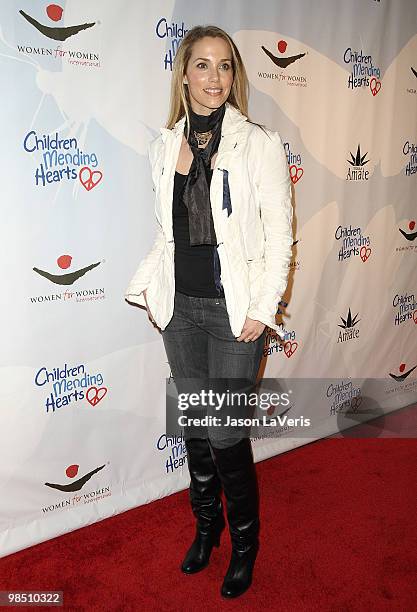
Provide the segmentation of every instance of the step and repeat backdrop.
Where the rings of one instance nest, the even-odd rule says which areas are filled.
[[[271,405],[266,412],[274,434],[252,438],[257,461],[346,428],[358,421],[408,405],[417,399],[416,304],[417,220],[417,6],[414,0],[258,1],[153,1],[67,0],[54,5],[45,0],[8,0],[0,8],[1,157],[3,222],[1,228],[2,301],[0,451],[0,557],[161,497],[189,486],[183,438],[165,435],[165,381],[173,382],[159,331],[150,324],[145,311],[124,301],[125,290],[139,263],[151,247],[155,235],[154,198],[147,148],[167,119],[172,64],[181,39],[194,24],[216,24],[230,33],[241,51],[250,82],[250,118],[280,133],[287,154],[294,195],[294,241],[288,288],[276,316],[286,336],[281,343],[273,329],[267,332],[262,372],[264,378],[303,381],[280,422],[281,409]],[[300,417],[311,419],[311,429],[299,428]],[[361,411],[367,400],[373,409]]]

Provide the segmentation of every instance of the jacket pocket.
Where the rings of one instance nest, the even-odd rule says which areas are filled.
[[[173,305],[174,289],[175,284],[174,275],[174,246],[173,241],[164,243],[164,248],[157,266],[147,291],[147,296],[149,308],[156,322],[159,327],[165,326]]]
[[[247,260],[248,270],[249,287],[251,302],[252,303],[255,301],[260,292],[262,288],[262,284],[265,267],[265,262],[263,258],[255,258]]]
[[[146,290],[146,297],[149,308],[153,317],[158,325],[159,327],[160,315],[160,311],[161,289],[162,283],[161,276],[163,271],[164,259],[164,252],[161,253],[160,259],[149,284]]]

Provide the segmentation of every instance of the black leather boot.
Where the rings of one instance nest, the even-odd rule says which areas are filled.
[[[229,598],[237,597],[246,591],[251,585],[253,570],[259,546],[259,498],[255,465],[254,465],[250,439],[245,438],[229,448],[219,449],[212,447],[220,478],[226,498],[229,528],[232,544],[232,553],[230,563],[222,585],[221,592],[222,596]]]
[[[213,459],[207,439],[192,438],[185,441],[188,457],[188,465],[191,479],[189,492],[192,509],[197,521],[195,538],[184,559],[181,568],[184,573],[190,574],[198,572],[208,565],[213,546],[219,547],[220,541],[220,536],[225,526],[225,522],[220,494],[221,490],[221,483],[217,473],[217,469]]]

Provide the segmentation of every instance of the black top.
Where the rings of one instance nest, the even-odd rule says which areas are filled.
[[[182,192],[187,176],[175,171],[173,201],[173,231],[175,246],[175,280],[176,290],[189,296],[204,297],[224,297],[223,289],[218,290],[215,283],[215,266],[217,257],[218,270],[220,275],[220,264],[215,246],[205,244],[190,246],[188,211],[182,199]],[[211,170],[210,177],[213,175]]]

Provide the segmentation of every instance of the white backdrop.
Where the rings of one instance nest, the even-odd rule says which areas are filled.
[[[264,377],[322,378],[312,394],[306,384],[289,414],[315,417],[309,439],[290,427],[280,429],[273,440],[254,439],[255,458],[263,459],[341,429],[350,421],[339,418],[355,411],[352,402],[344,403],[327,379],[334,378],[358,404],[365,389],[348,379],[380,378],[383,382],[368,393],[387,412],[417,400],[416,310],[417,6],[414,1],[365,0],[249,2],[157,1],[150,3],[71,0],[54,6],[42,1],[5,1],[0,7],[1,154],[3,222],[0,246],[3,278],[0,443],[0,557],[184,488],[189,483],[183,441],[164,436],[165,378],[171,375],[159,332],[150,325],[145,312],[124,302],[124,292],[139,262],[154,240],[153,192],[146,146],[166,121],[172,60],[185,31],[195,25],[213,23],[229,31],[241,51],[250,78],[250,117],[279,132],[285,145],[294,189],[294,250],[288,289],[277,316],[288,334],[282,344],[271,331],[266,340]]]

